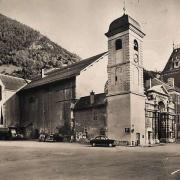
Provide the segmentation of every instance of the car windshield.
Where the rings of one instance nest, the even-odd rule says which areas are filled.
[[[105,140],[107,138],[105,137],[101,137],[102,140]]]

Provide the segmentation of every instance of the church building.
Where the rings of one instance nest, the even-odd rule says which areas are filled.
[[[42,76],[34,80],[27,84],[23,84],[16,93],[18,101],[18,104],[13,109],[19,113],[17,123],[22,128],[26,137],[33,138],[37,138],[40,132],[53,133],[60,133],[68,140],[78,141],[82,139],[89,139],[99,135],[105,135],[116,140],[119,144],[135,146],[139,145],[143,146],[163,142],[173,142],[180,137],[180,126],[178,122],[180,109],[180,93],[178,75],[171,76],[172,73],[177,74],[179,66],[176,63],[179,51],[174,50],[172,55],[161,75],[156,77],[149,75],[144,77],[145,72],[143,65],[143,39],[145,35],[139,23],[127,14],[113,21],[110,25],[106,34],[108,51],[86,59],[68,66],[45,73],[42,72]],[[9,124],[3,124],[3,127],[9,127]]]

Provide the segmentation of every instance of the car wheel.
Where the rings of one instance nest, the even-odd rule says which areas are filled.
[[[113,146],[112,143],[109,143],[109,147],[112,147]]]
[[[95,147],[97,145],[94,143],[92,143],[92,147]]]

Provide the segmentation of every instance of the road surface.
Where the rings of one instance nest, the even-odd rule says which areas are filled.
[[[162,180],[168,180],[175,179],[180,180],[180,144],[166,144],[161,146],[149,147],[123,147],[121,146],[113,148],[96,147],[92,147],[83,144],[69,143],[50,143],[27,141],[0,141],[0,179],[3,180]]]

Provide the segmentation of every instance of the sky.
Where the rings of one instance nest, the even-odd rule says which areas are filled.
[[[87,58],[105,51],[107,51],[107,37],[103,34],[108,31],[109,24],[117,18],[123,15],[123,8],[124,0],[0,0],[0,13],[25,24],[39,31],[56,43],[70,51],[77,54],[83,58]],[[144,67],[149,70],[163,70],[173,49],[173,42],[176,44],[180,43],[180,0],[125,0],[126,8],[126,13],[132,17],[141,24],[142,31],[146,34],[143,44]]]

